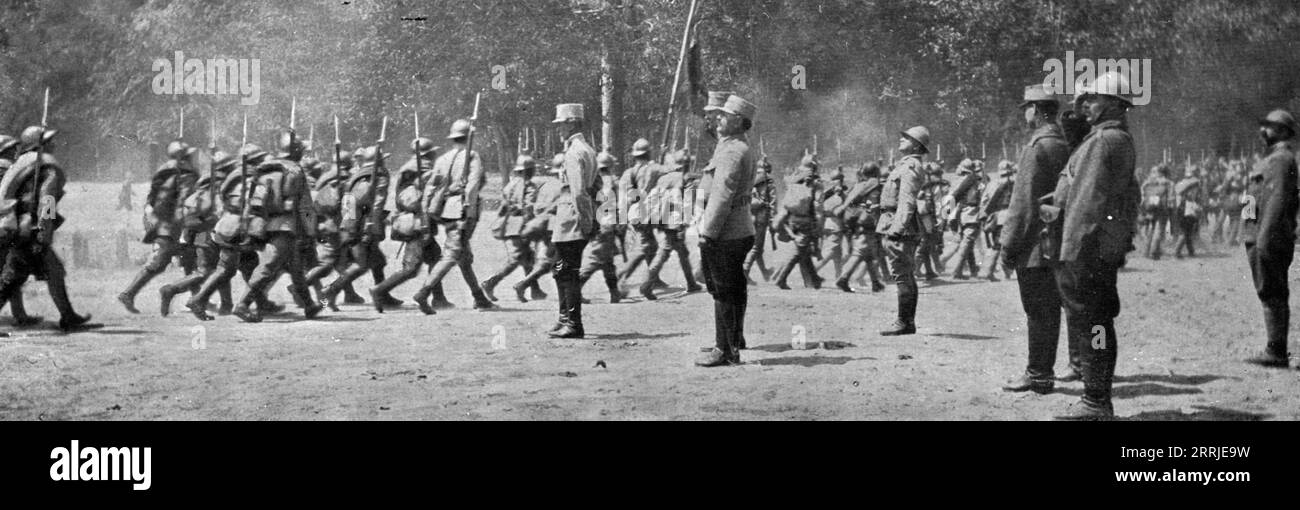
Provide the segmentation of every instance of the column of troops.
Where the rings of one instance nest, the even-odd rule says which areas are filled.
[[[1148,257],[1159,258],[1167,229],[1176,237],[1175,256],[1194,255],[1198,229],[1208,226],[1212,240],[1245,243],[1254,282],[1265,311],[1268,349],[1248,361],[1270,366],[1286,366],[1289,313],[1287,274],[1296,239],[1297,188],[1292,140],[1300,129],[1292,115],[1278,109],[1261,121],[1261,136],[1269,148],[1247,172],[1245,160],[1189,163],[1177,184],[1162,163],[1139,185],[1135,150],[1125,114],[1131,106],[1124,77],[1110,72],[1076,93],[1073,110],[1066,110],[1040,85],[1026,88],[1021,107],[1031,135],[1015,164],[1002,160],[995,177],[985,177],[983,160],[963,159],[951,184],[939,163],[925,161],[933,141],[921,125],[900,132],[897,161],[862,165],[849,183],[841,167],[822,179],[816,154],[806,155],[788,177],[779,201],[772,163],[745,138],[758,109],[731,92],[712,92],[705,110],[706,131],[714,146],[707,164],[697,165],[687,151],[670,151],[655,161],[649,141],[635,140],[625,170],[609,152],[597,153],[586,139],[582,104],[558,104],[554,121],[565,149],[543,164],[522,153],[510,172],[488,231],[506,246],[506,262],[479,282],[470,243],[482,213],[485,176],[480,156],[471,147],[473,125],[464,119],[451,123],[445,150],[423,136],[410,142],[411,157],[393,172],[382,144],[335,152],[332,165],[319,162],[292,130],[280,134],[272,154],[251,143],[229,153],[210,146],[211,169],[202,177],[193,163],[195,149],[178,139],[167,148],[168,160],[153,175],[145,202],[145,237],[154,252],[117,300],[132,314],[137,294],[176,259],[185,276],[158,288],[164,316],[178,295],[190,294],[184,306],[199,320],[212,320],[210,300],[218,294],[216,313],[255,323],[285,308],[267,298],[273,284],[288,273],[288,293],[307,318],[366,300],[353,289],[358,278],[371,274],[370,303],[379,313],[403,304],[390,293],[429,268],[412,300],[425,315],[452,307],[444,292],[443,278],[456,267],[478,310],[494,309],[499,285],[519,269],[525,275],[511,287],[518,302],[547,299],[539,279],[553,277],[559,314],[550,337],[583,338],[582,287],[599,272],[612,304],[628,298],[634,274],[643,262],[647,271],[636,291],[646,300],[658,300],[664,267],[676,257],[687,293],[708,290],[715,300],[715,343],[698,365],[736,365],[746,344],[742,330],[753,266],[779,289],[790,290],[788,279],[797,268],[806,286],[820,289],[824,267],[831,264],[838,290],[897,288],[897,317],[881,335],[910,335],[917,331],[918,280],[935,280],[955,257],[952,279],[995,279],[1015,274],[1028,324],[1028,365],[1004,390],[1050,392],[1055,381],[1083,380],[1085,393],[1063,418],[1109,418],[1116,356],[1117,274],[1137,244]],[[54,131],[33,126],[18,140],[0,136],[0,230],[5,266],[0,275],[0,294],[19,325],[41,321],[25,313],[19,288],[31,274],[48,281],[65,330],[94,327],[68,303],[62,266],[49,244],[62,219],[55,205],[62,195],[63,173],[52,155]],[[1053,372],[1063,309],[1070,363],[1064,376]],[[380,244],[386,237],[403,243],[400,268],[390,274]],[[769,267],[764,258],[767,239],[789,243],[782,260]],[[693,229],[699,240],[699,263],[694,265],[686,231]],[[236,301],[230,282],[238,273],[247,284]],[[668,197],[688,197],[689,203],[655,210]],[[986,251],[982,271],[975,252]],[[945,249],[945,232],[956,240]]]

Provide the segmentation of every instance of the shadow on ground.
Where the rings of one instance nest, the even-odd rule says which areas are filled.
[[[1195,405],[1191,406],[1192,412],[1186,413],[1179,409],[1143,412],[1123,419],[1130,421],[1259,421],[1270,418],[1271,414],[1247,412],[1216,407]]]

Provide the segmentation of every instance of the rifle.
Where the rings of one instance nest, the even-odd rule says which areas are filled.
[[[462,179],[468,179],[471,165],[471,160],[475,129],[474,124],[478,116],[481,93],[476,93],[474,107],[471,117],[468,119],[470,124],[466,143]],[[462,199],[462,207],[467,208],[475,206],[477,204],[470,204]],[[464,211],[462,210],[460,218],[465,218]]]
[[[53,224],[57,216],[57,203],[53,195],[41,195],[39,203],[37,229],[39,231],[35,245],[34,250],[39,252],[43,249],[45,244],[52,240]],[[44,93],[41,122],[41,129],[36,141],[36,152],[35,157],[37,185],[36,194],[42,193],[49,177],[43,159],[44,144],[48,117],[49,95],[49,88],[47,87]]]
[[[685,64],[690,37],[694,24],[695,17],[699,1],[691,0],[691,2],[679,52],[679,57],[670,94],[670,99],[665,117],[665,123],[661,138],[661,153],[668,153],[672,125],[683,68]]]
[[[242,136],[240,148],[240,167],[241,177],[243,184],[243,201],[240,219],[240,233],[246,236],[248,228],[249,217],[251,210],[251,202],[256,182],[249,184],[248,163],[248,156],[246,152],[247,138],[247,113],[245,111],[243,121]],[[243,243],[247,243],[251,240],[245,237]]]
[[[214,213],[219,212],[216,206],[216,188],[222,184],[216,182],[215,167],[216,162],[214,158],[217,151],[216,138],[216,120],[213,116],[210,125],[209,158],[210,162],[209,167],[209,196],[210,204],[213,208]]]

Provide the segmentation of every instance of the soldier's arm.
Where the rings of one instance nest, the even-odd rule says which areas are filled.
[[[699,236],[714,239],[720,237],[731,208],[733,199],[739,191],[739,184],[743,156],[743,152],[738,150],[725,150],[716,153],[710,166],[714,167],[714,174],[713,181],[710,187],[703,215],[699,225]]]
[[[475,153],[471,152],[470,169],[467,179],[466,187],[465,191],[467,204],[476,204],[485,179],[481,162],[481,158]]]
[[[916,196],[922,185],[919,173],[913,168],[905,170],[909,173],[902,176],[899,180],[898,204],[891,228],[892,233],[896,235],[906,231],[906,225],[911,221],[916,209]]]
[[[837,215],[842,215],[847,208],[865,192],[866,188],[866,182],[857,182],[849,191],[840,205],[833,209],[833,213]]]
[[[1261,192],[1264,208],[1258,211],[1257,215],[1259,223],[1256,245],[1260,253],[1267,255],[1273,250],[1272,242],[1277,240],[1285,233],[1276,231],[1282,221],[1285,210],[1285,204],[1292,199],[1296,192],[1295,183],[1291,181],[1288,186],[1290,158],[1285,158],[1274,155],[1264,161],[1265,165]]]

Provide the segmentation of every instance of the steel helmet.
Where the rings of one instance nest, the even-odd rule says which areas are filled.
[[[1115,71],[1108,71],[1095,79],[1091,84],[1087,83],[1086,76],[1080,79],[1075,88],[1075,96],[1074,100],[1076,104],[1088,95],[1102,95],[1116,98],[1131,106],[1131,89],[1127,78]]]
[[[651,148],[649,141],[643,138],[640,138],[635,141],[632,147],[631,155],[634,157],[638,157],[648,155]]]
[[[289,130],[281,133],[277,141],[277,157],[283,158],[294,159],[301,157],[303,150],[302,141],[298,139],[293,131]]]
[[[930,132],[925,126],[915,126],[913,127],[901,132],[902,135],[920,144],[924,150],[928,152],[928,147],[930,144]]]
[[[439,147],[435,147],[433,140],[426,137],[420,137],[413,140],[411,146],[412,150],[416,152],[420,156],[424,156],[437,151]]]
[[[171,159],[180,159],[191,155],[197,150],[184,142],[179,140],[176,140],[169,143],[166,149],[167,156]]]
[[[976,170],[976,165],[974,161],[968,158],[961,160],[958,166],[958,174],[963,174],[970,173]]]
[[[352,166],[353,162],[353,152],[346,150],[340,150],[338,157],[338,164],[344,167],[348,167]]]
[[[33,148],[37,145],[50,141],[59,132],[56,130],[47,130],[40,126],[29,126],[23,130],[20,136],[21,143],[24,151]]]
[[[455,139],[468,137],[472,129],[472,127],[469,121],[465,119],[458,119],[452,123],[449,132],[448,139]]]
[[[1292,114],[1285,110],[1279,108],[1268,113],[1260,122],[1261,125],[1272,125],[1285,127],[1290,130],[1293,136],[1300,135],[1300,127]]]
[[[217,172],[230,169],[238,164],[238,159],[236,155],[227,153],[223,151],[217,151],[212,158],[212,171]]]
[[[520,155],[517,159],[512,171],[520,172],[530,170],[535,170],[536,166],[536,162],[534,158],[528,155]]]
[[[269,154],[255,144],[249,143],[242,148],[241,153],[248,162],[255,164],[259,162]]]
[[[616,164],[616,160],[613,155],[606,152],[600,152],[596,158],[596,165],[597,169],[606,168],[612,169]]]
[[[10,136],[6,135],[0,135],[0,154],[4,153],[14,147],[18,144],[18,140]]]

